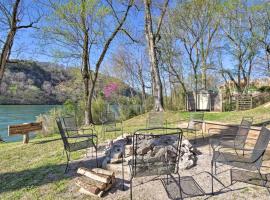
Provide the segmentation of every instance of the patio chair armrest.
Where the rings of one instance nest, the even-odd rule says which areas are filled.
[[[196,131],[196,129],[188,128],[181,128],[183,132],[184,131]]]
[[[247,163],[253,163],[255,162],[262,157],[266,150],[264,149],[255,149],[241,148],[237,148],[233,150],[236,150],[234,151],[240,150],[246,152],[246,151],[251,152],[257,151],[259,153],[255,156],[257,157],[252,157],[252,161],[251,159],[247,161],[241,160],[242,159],[238,160],[230,160],[232,161],[227,160],[228,162],[232,162]],[[216,150],[220,153],[223,153],[219,151],[222,149],[231,149],[233,148],[224,147],[220,147],[220,148]],[[240,158],[244,158],[241,156],[239,156],[239,155],[236,151],[236,155]]]
[[[220,140],[233,139],[237,136],[235,135],[231,135],[227,134],[229,135],[226,134],[225,135],[221,135],[220,138]],[[240,137],[240,136],[239,135],[239,137]]]
[[[214,133],[220,134],[220,132],[218,132],[226,129],[218,128],[209,128],[208,131],[208,136],[212,131],[212,133],[216,134]]]
[[[198,120],[199,121],[195,120],[193,121],[195,125],[198,124],[204,123],[203,122],[201,119],[200,121]]]
[[[93,133],[93,128],[91,127],[92,128],[88,127],[90,128],[86,127],[83,127],[79,129],[82,131],[91,130]]]
[[[252,149],[244,148],[236,147],[238,148],[231,147],[227,147],[221,146],[220,149],[219,147],[217,151],[219,151],[219,153],[223,153],[220,151],[227,150],[237,150],[250,151],[250,152],[254,150]]]
[[[71,138],[75,139],[80,138],[92,138],[97,137],[97,135],[91,134],[82,134],[80,135],[76,135],[67,137],[67,138]]]

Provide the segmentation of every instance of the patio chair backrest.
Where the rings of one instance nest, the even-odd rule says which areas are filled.
[[[76,121],[75,117],[71,116],[66,116],[68,117],[62,117],[63,121],[64,129],[69,130],[77,130],[78,127]]]
[[[102,123],[103,124],[116,124],[116,120],[115,113],[113,112],[103,112],[105,113],[101,113],[100,120]]]
[[[188,124],[188,129],[201,130],[202,130],[202,127],[204,119],[204,113],[202,112],[194,112],[196,113],[191,113],[190,116]]]
[[[248,134],[251,126],[253,122],[253,118],[251,117],[243,117],[240,125],[239,126],[237,133],[234,140],[234,146],[236,147],[243,148],[245,145]]]
[[[270,130],[263,126],[261,129],[261,130],[258,137],[252,153],[251,158],[252,160],[259,159],[256,162],[257,168],[260,168],[262,163],[263,156],[268,146],[270,139]]]
[[[57,127],[58,127],[60,135],[61,135],[61,138],[64,144],[64,148],[67,150],[69,150],[69,144],[67,138],[68,136],[62,125],[62,123],[63,119],[61,118],[56,118]]]
[[[146,128],[153,128],[160,127],[164,127],[164,119],[163,112],[149,112],[146,124]]]

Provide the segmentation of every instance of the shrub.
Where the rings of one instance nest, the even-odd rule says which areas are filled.
[[[94,102],[93,100],[92,107],[92,111],[93,121],[97,124],[101,123],[100,122],[100,113],[104,112],[106,108],[106,104],[104,100],[100,97],[98,97]]]
[[[257,90],[261,92],[266,92],[270,93],[270,86],[262,86]]]
[[[48,136],[52,134],[57,133],[59,132],[56,123],[55,119],[58,117],[62,116],[64,112],[64,110],[61,106],[61,108],[54,108],[47,113],[46,114],[42,114],[37,117],[37,121],[42,121],[43,123],[43,127],[42,131],[37,132],[43,136]]]

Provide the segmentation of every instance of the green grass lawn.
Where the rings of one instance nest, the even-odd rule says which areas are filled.
[[[57,199],[64,196],[68,189],[69,181],[72,177],[69,175],[65,175],[64,172],[66,159],[63,155],[63,144],[57,135],[49,138],[38,139],[34,139],[28,144],[24,146],[21,142],[11,143],[4,143],[0,144],[0,199]],[[72,154],[73,159],[77,159],[83,155],[83,152],[77,152]],[[72,194],[70,194],[70,199],[72,199]]]
[[[63,154],[63,145],[58,134],[50,137],[35,139],[30,140],[30,144],[24,145],[20,142],[10,143],[4,143],[0,144],[0,199],[67,199],[82,198],[75,193],[74,182],[70,180],[75,177],[72,174],[67,175],[63,173],[65,168],[66,157]],[[243,115],[244,116],[254,116],[255,122],[259,122],[263,119],[270,119],[270,108],[260,107],[252,110],[239,112],[209,113],[205,113],[205,120],[218,121],[230,123],[239,123]],[[124,122],[124,132],[130,132],[130,133],[139,128],[144,128],[147,114],[145,114],[131,119]],[[165,112],[165,116],[170,126],[175,126],[179,121],[179,119],[188,119],[189,113],[185,112],[175,112],[170,111]],[[83,157],[85,155],[85,151],[80,151],[72,154],[73,160]],[[101,127],[97,125],[97,130],[100,131]],[[113,137],[112,133],[109,137]]]

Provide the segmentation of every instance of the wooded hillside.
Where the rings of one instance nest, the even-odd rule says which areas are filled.
[[[82,98],[83,87],[79,68],[65,68],[59,65],[51,63],[46,63],[20,60],[9,64],[6,71],[0,90],[0,104],[61,104],[68,99],[71,99],[75,101]],[[106,85],[113,82],[120,85],[121,94],[125,96],[130,96],[132,92],[134,93],[135,91],[122,82],[114,78],[103,75],[101,75],[98,81],[96,92],[103,93],[103,90]]]

